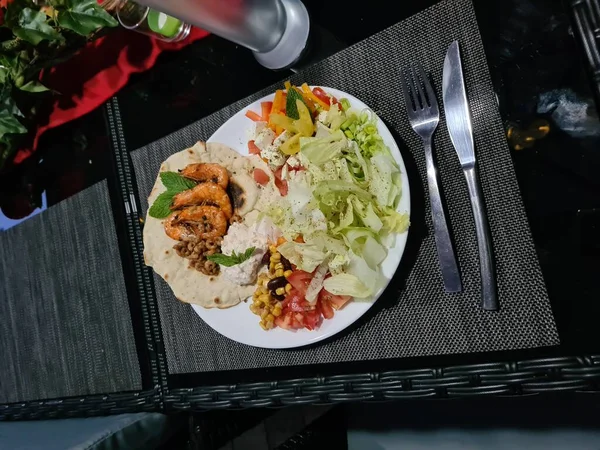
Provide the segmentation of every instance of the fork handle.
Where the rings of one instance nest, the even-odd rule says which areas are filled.
[[[493,262],[491,238],[488,223],[486,219],[485,210],[481,188],[479,183],[475,164],[473,166],[464,169],[472,205],[479,251],[481,277],[482,305],[482,309],[494,311],[499,309],[496,289],[496,283]]]
[[[461,280],[456,258],[451,239],[450,234],[441,199],[436,168],[433,160],[432,143],[432,138],[423,140],[425,151],[429,192],[434,231],[434,236],[444,284],[446,291],[451,292],[460,292],[462,288]]]

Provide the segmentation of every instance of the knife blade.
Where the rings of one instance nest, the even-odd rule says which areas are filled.
[[[486,217],[483,195],[480,186],[476,161],[472,122],[465,85],[458,40],[450,44],[444,61],[443,76],[443,101],[448,131],[466,179],[473,211],[479,252],[481,279],[482,309],[487,310],[497,310],[499,306],[497,297],[491,238],[488,221]]]

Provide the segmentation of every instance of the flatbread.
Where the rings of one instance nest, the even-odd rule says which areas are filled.
[[[143,233],[145,263],[150,266],[169,284],[177,299],[183,302],[196,304],[208,308],[227,308],[237,305],[243,300],[251,296],[255,289],[255,285],[241,286],[235,285],[221,275],[215,276],[208,276],[188,267],[189,260],[179,256],[173,248],[177,242],[166,235],[163,224],[165,219],[159,220],[147,215]],[[159,172],[171,171],[176,172],[189,164],[204,162],[217,163],[228,169],[230,176],[230,188],[234,201],[234,213],[238,214],[248,221],[253,222],[256,218],[279,194],[274,182],[274,175],[266,163],[256,156],[245,157],[224,144],[199,142],[192,147],[172,155],[161,166]],[[258,186],[254,180],[253,172],[255,168],[263,169],[271,178],[267,186]],[[159,195],[166,190],[158,175],[148,200],[150,206]]]

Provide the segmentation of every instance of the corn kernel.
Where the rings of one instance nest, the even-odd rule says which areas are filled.
[[[290,275],[291,277],[292,271],[292,270],[288,270],[284,271],[284,275],[287,279]]]
[[[277,262],[281,260],[281,254],[277,252],[278,253],[274,253],[271,257],[271,261],[272,260]]]
[[[292,288],[291,284],[287,283],[289,284],[286,284],[285,288],[285,292],[287,293],[291,292]]]
[[[268,294],[263,294],[259,296],[258,300],[263,303],[268,304],[270,299]]]
[[[271,245],[270,247],[269,245],[269,250],[271,254],[277,253],[277,249],[275,245]]]
[[[272,271],[275,267],[276,262],[275,264],[275,262],[270,262],[269,267]]]
[[[286,239],[283,237],[279,237],[277,241],[277,245],[280,245],[286,242]]]
[[[264,312],[263,310],[260,315],[261,319],[266,319],[266,318],[269,314],[269,310],[268,312],[265,308]]]
[[[275,318],[273,314],[269,314],[266,318],[266,321],[269,322],[273,322]]]
[[[263,321],[259,322],[259,323],[262,329],[266,331],[267,329],[268,331],[268,328],[265,322]]]
[[[280,316],[282,312],[281,308],[278,308],[277,306],[273,309],[272,314],[274,317],[278,317]]]
[[[276,289],[276,294],[279,295],[283,295],[285,292],[285,288],[283,287],[281,287]]]
[[[284,267],[282,263],[276,263],[275,268],[276,269],[284,269]]]
[[[284,273],[283,269],[277,269],[275,272],[275,276],[278,277],[283,277]]]

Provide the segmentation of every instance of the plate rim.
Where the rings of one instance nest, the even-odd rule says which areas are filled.
[[[222,313],[247,304],[247,300],[227,309],[204,308],[199,305],[191,304],[193,310],[209,327],[221,335],[238,343],[258,348],[270,349],[290,349],[306,347],[330,338],[342,332],[351,326],[369,311],[380,298],[386,290],[401,264],[405,252],[410,228],[396,238],[403,240],[400,256],[391,276],[380,289],[373,300],[368,302],[354,302],[363,306],[362,310],[355,311],[353,318],[344,326],[324,333],[316,334],[311,338],[310,334],[318,332],[320,328],[314,331],[302,330],[299,331],[308,338],[300,343],[280,344],[278,339],[269,339],[270,344],[263,344],[251,343],[239,338],[236,334],[218,329],[211,323],[210,316],[216,313]],[[405,163],[399,146],[390,129],[376,112],[378,126],[388,133],[397,151],[403,182],[402,198],[406,203],[406,208],[402,211],[407,213],[410,220],[411,210],[410,187]],[[265,101],[271,101],[276,93],[273,92],[251,102],[233,114],[206,140],[207,143],[216,142],[213,137],[223,131],[233,119],[241,115],[253,105]],[[357,101],[374,111],[368,104],[352,94],[338,89],[322,85],[317,86],[339,98],[349,98],[350,102]],[[292,331],[275,329],[265,333],[265,337],[272,333],[283,332],[289,335]],[[231,148],[244,156],[236,147]],[[311,89],[317,85],[311,85]],[[257,322],[256,327],[260,328]]]

